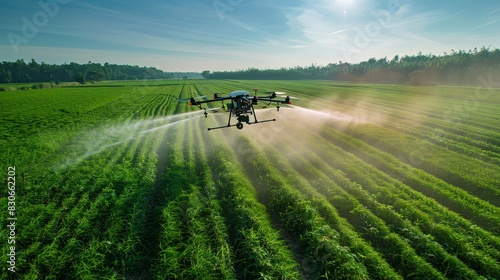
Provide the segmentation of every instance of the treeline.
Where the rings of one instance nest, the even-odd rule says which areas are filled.
[[[87,64],[78,64],[73,62],[68,64],[56,65],[54,64],[38,63],[33,59],[27,64],[22,58],[14,62],[7,62],[5,61],[0,64],[0,83],[21,83],[44,82],[53,82],[57,84],[61,82],[78,82],[82,84],[89,82],[97,82],[105,80],[124,80],[157,79],[171,79],[173,75],[152,67],[144,67],[125,65],[120,65],[105,63],[104,64],[88,62]]]
[[[306,67],[298,66],[290,68],[270,69],[262,69],[250,68],[245,70],[231,71],[217,71],[213,72],[206,70],[201,74],[208,79],[282,79],[286,80],[307,79],[320,79],[356,82],[385,83],[408,83],[418,85],[433,83],[475,84],[481,76],[486,79],[489,75],[498,76],[500,72],[500,50],[496,48],[492,49],[483,47],[479,49],[454,51],[438,56],[430,54],[425,55],[420,52],[416,55],[406,55],[401,57],[397,55],[392,59],[383,58],[379,59],[373,58],[360,63],[352,64],[346,62],[332,63],[325,66],[310,65]]]

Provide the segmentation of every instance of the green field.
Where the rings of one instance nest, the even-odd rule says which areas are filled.
[[[483,80],[475,87],[382,85],[338,83],[330,81],[242,81],[190,80],[111,82],[82,86],[72,86],[0,92],[0,158],[3,188],[0,202],[4,224],[0,231],[2,243],[2,280],[12,275],[29,279],[415,279],[500,279],[500,90],[488,86]],[[277,118],[276,122],[210,131],[206,128],[225,124],[228,116],[223,113],[209,114],[207,119],[199,109],[176,101],[180,98],[244,89],[250,91],[254,86],[266,91],[284,91],[295,98],[292,106],[283,106],[278,113],[272,105],[256,112],[259,119]]]

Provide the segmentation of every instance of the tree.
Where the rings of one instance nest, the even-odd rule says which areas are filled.
[[[85,76],[87,81],[92,82],[99,82],[103,80],[104,74],[102,72],[92,71],[88,71]]]
[[[86,83],[86,78],[84,74],[80,73],[73,75],[73,80],[83,85],[84,84]]]
[[[124,65],[112,65],[108,63],[103,64],[89,62],[86,64],[79,64],[72,62],[70,64],[56,65],[45,64],[44,62],[38,63],[33,59],[27,65],[21,58],[15,62],[2,62],[0,65],[0,82],[18,83],[47,82],[53,81],[58,82],[67,82],[76,81],[83,83],[88,81],[93,82],[105,80],[130,79],[144,78],[145,79],[167,79],[172,78],[172,74],[164,72],[155,68]]]
[[[203,71],[201,75],[205,78],[208,79],[210,77],[211,71],[207,70]]]

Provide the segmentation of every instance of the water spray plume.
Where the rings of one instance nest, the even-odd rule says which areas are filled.
[[[199,111],[196,111],[153,119],[136,121],[131,123],[127,123],[110,126],[105,126],[81,133],[80,137],[77,137],[74,144],[66,148],[73,154],[64,159],[62,164],[57,164],[55,169],[63,169],[77,164],[89,157],[104,151],[110,148],[144,136],[148,134],[193,120],[201,117],[202,115],[187,117],[195,114],[199,114]]]
[[[350,116],[337,111],[331,111],[325,112],[307,108],[302,107],[293,105],[290,106],[293,108],[302,111],[302,113],[306,113],[311,114],[315,117],[320,117],[330,119],[334,119],[339,120],[346,121],[350,122],[356,119],[354,116]]]
[[[145,131],[140,132],[139,134],[144,134],[152,132],[157,130],[166,128],[173,125],[179,124],[185,122],[201,117],[201,114],[200,116],[196,116],[188,118],[183,120],[179,120],[172,123],[166,124],[155,128],[149,129]]]

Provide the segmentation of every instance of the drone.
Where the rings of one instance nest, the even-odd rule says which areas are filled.
[[[229,117],[227,125],[210,128],[208,130],[220,129],[235,126],[239,129],[243,129],[243,123],[249,124],[256,124],[274,121],[277,119],[257,120],[256,113],[254,107],[259,102],[267,102],[267,104],[276,103],[277,112],[280,108],[280,104],[291,104],[291,98],[294,97],[287,96],[282,100],[277,99],[281,92],[265,92],[266,95],[262,96],[257,96],[258,89],[254,88],[255,95],[251,96],[249,92],[244,90],[239,90],[231,92],[228,96],[220,97],[217,92],[213,94],[213,99],[207,100],[197,101],[195,97],[189,98],[190,104],[197,106],[203,111],[206,118],[208,115],[207,108],[202,106],[202,104],[207,103],[220,101],[222,104],[221,109],[225,110],[229,112]],[[237,124],[231,124],[231,120],[234,116],[237,120]],[[253,115],[253,121],[251,121],[250,115]],[[199,98],[205,98],[205,96],[201,96]],[[225,104],[225,101],[229,101],[230,102]],[[214,109],[208,108],[210,110]]]

